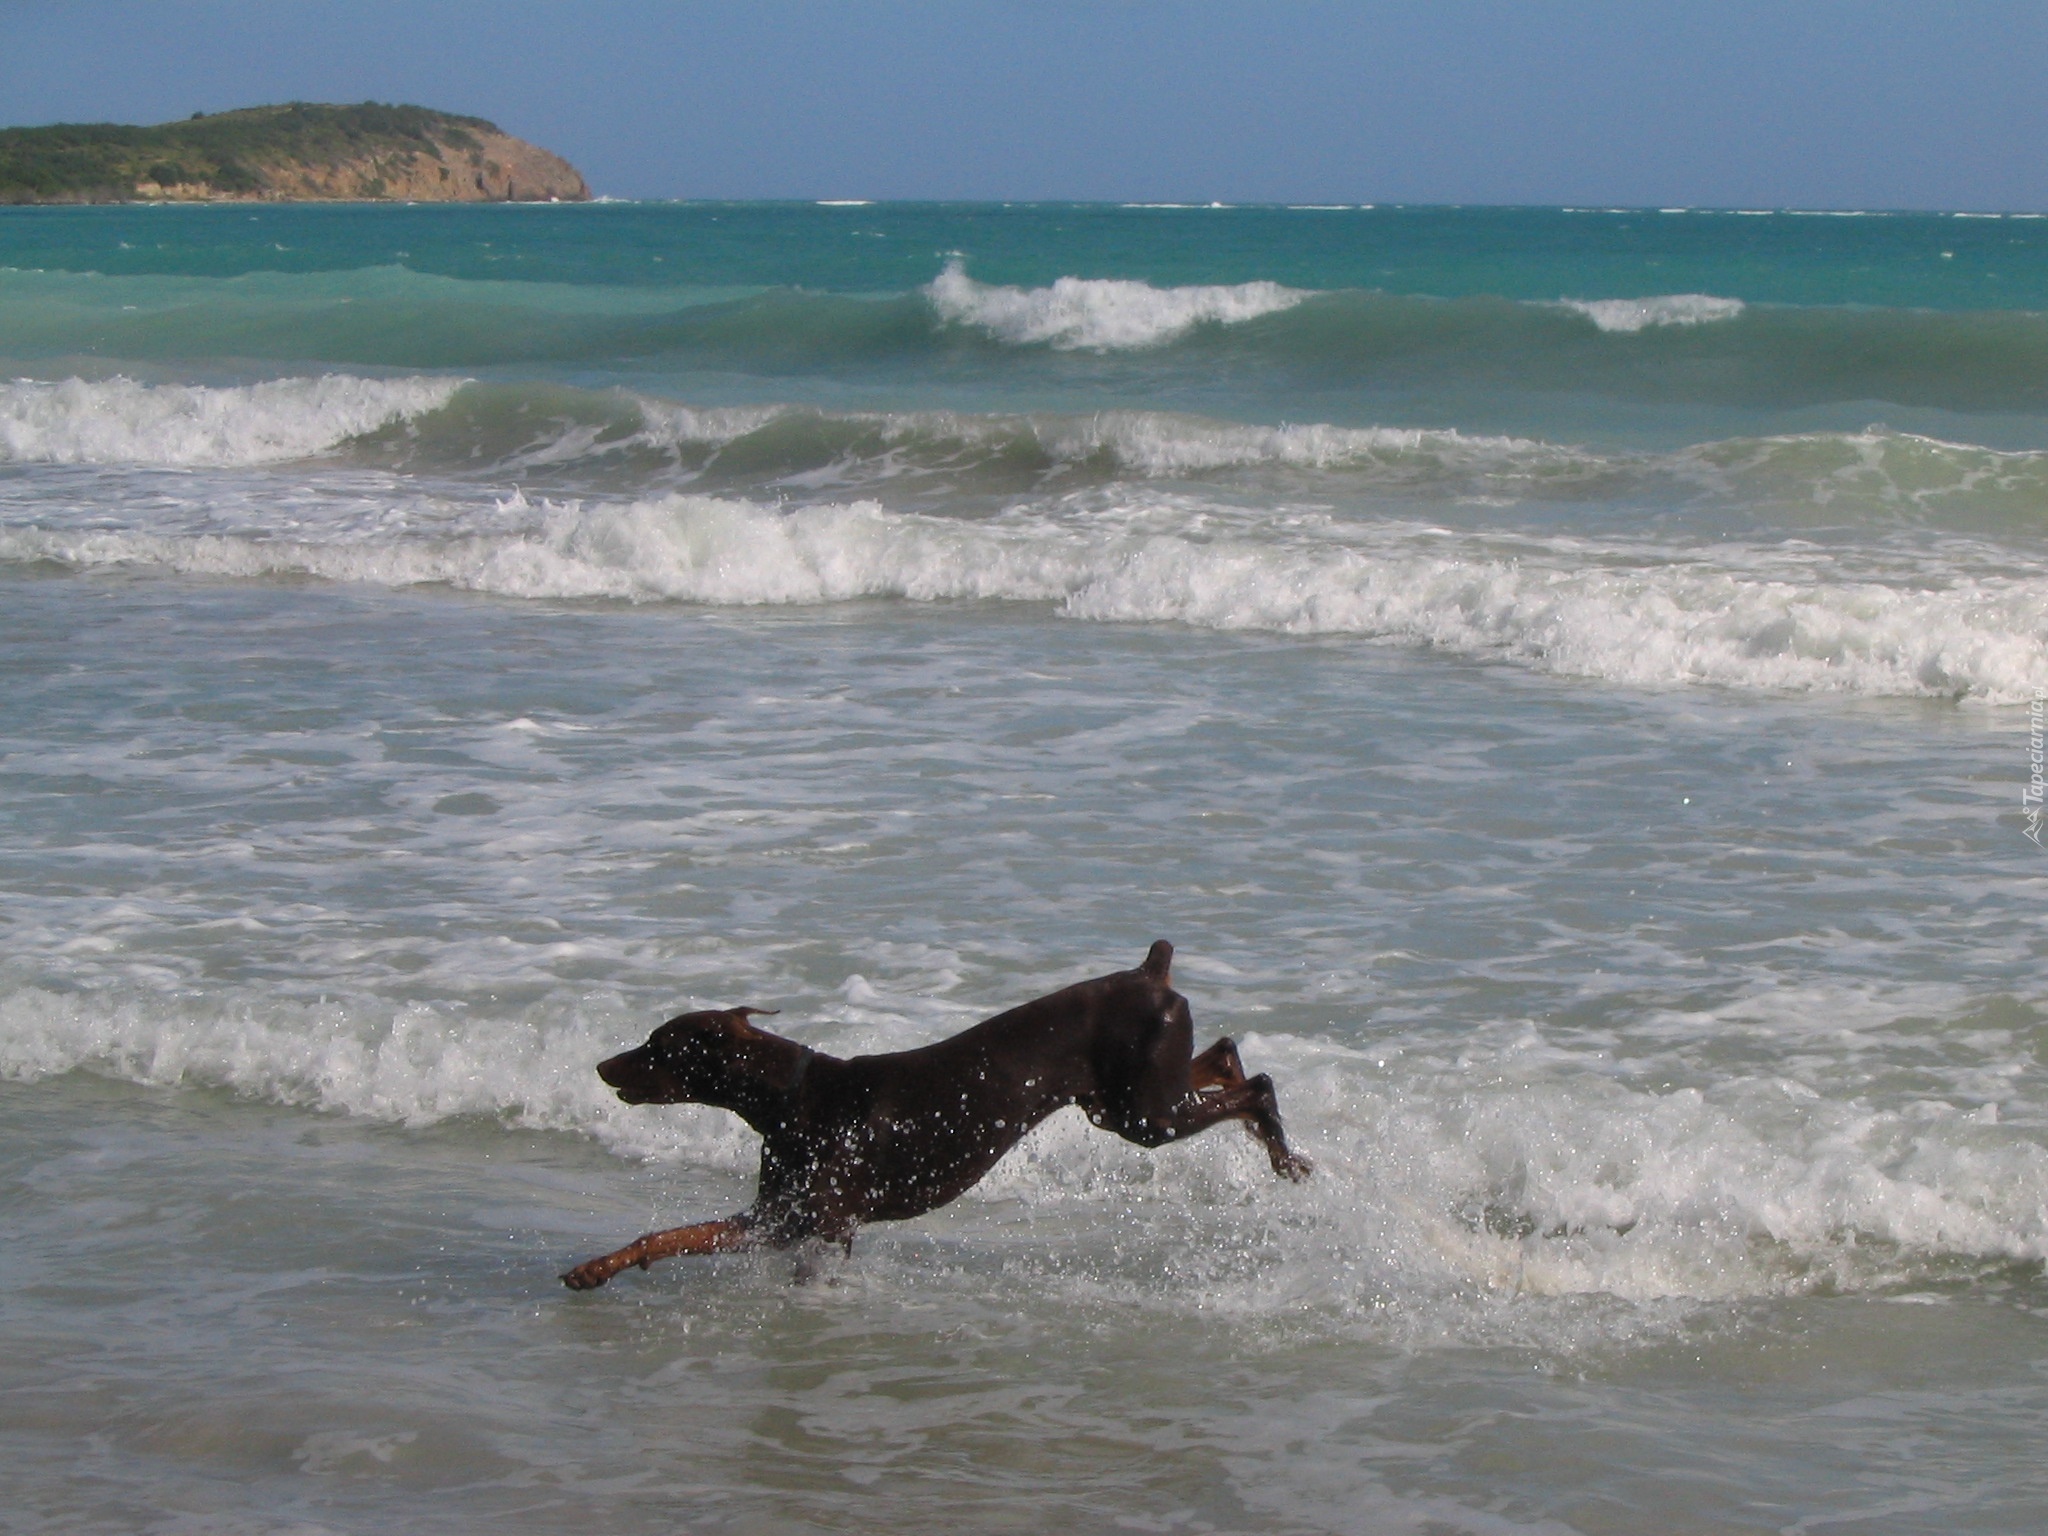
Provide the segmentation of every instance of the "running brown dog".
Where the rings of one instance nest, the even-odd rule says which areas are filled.
[[[652,1233],[562,1275],[571,1290],[595,1289],[620,1271],[668,1257],[822,1241],[850,1248],[856,1229],[869,1222],[913,1218],[945,1204],[973,1186],[1034,1126],[1062,1107],[1079,1105],[1094,1124],[1151,1149],[1229,1119],[1241,1120],[1265,1149],[1275,1173],[1300,1181],[1312,1166],[1287,1146],[1270,1077],[1247,1077],[1228,1037],[1195,1056],[1189,1004],[1170,986],[1171,945],[1161,940],[1137,968],[1073,985],[993,1017],[952,1038],[919,1049],[841,1060],[756,1028],[748,1020],[766,1010],[739,1008],[686,1013],[660,1026],[644,1045],[601,1062],[597,1073],[628,1104],[697,1102],[735,1111],[764,1138],[756,1201],[738,1216]]]

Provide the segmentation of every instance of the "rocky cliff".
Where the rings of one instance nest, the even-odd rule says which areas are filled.
[[[350,107],[297,103],[200,116],[154,127],[96,124],[0,131],[0,202],[178,201],[582,201],[591,195],[575,167],[546,150],[504,133],[490,122],[415,107],[372,104]]]

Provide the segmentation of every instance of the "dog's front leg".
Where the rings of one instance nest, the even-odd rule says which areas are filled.
[[[1148,1115],[1126,1109],[1119,1113],[1089,1114],[1095,1123],[1145,1147],[1156,1147],[1177,1139],[1184,1139],[1228,1119],[1242,1120],[1265,1149],[1274,1172],[1297,1183],[1312,1174],[1313,1164],[1293,1151],[1286,1142],[1270,1077],[1262,1074],[1235,1085],[1192,1091],[1164,1112]]]
[[[613,1252],[577,1266],[560,1277],[572,1291],[598,1288],[624,1269],[636,1266],[644,1269],[657,1260],[674,1256],[736,1251],[753,1245],[758,1240],[752,1219],[744,1216],[707,1222],[648,1234]]]

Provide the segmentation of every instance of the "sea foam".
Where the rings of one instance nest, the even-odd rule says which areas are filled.
[[[1511,548],[1425,526],[1375,524],[1368,543],[1315,523],[1211,537],[1170,505],[1120,514],[1021,514],[986,522],[892,511],[872,503],[830,504],[786,512],[735,499],[678,495],[620,505],[503,506],[497,532],[352,537],[344,541],[27,528],[0,531],[0,559],[91,567],[134,563],[207,576],[305,575],[390,586],[437,584],[522,598],[592,598],[729,605],[820,604],[871,598],[1038,601],[1080,620],[1181,623],[1209,629],[1352,635],[1646,687],[1702,683],[1737,688],[2024,701],[2048,666],[2048,578],[1981,576],[1915,589],[1778,566],[1746,570],[1733,556],[1524,538]]]
[[[1587,317],[1603,332],[1630,334],[1657,327],[1686,327],[1731,320],[1741,315],[1746,307],[1742,300],[1699,293],[1689,293],[1629,299],[1583,300],[1559,300],[1560,307]]]
[[[24,380],[0,383],[0,462],[232,467],[294,460],[325,452],[350,438],[444,406],[463,384],[459,379],[417,376],[384,380],[330,374],[319,378],[290,378],[243,386],[147,385],[125,378],[91,381],[73,378],[54,383]]]
[[[1236,285],[1204,285],[1161,289],[1140,281],[1062,277],[1049,287],[1031,289],[980,284],[967,276],[963,264],[955,258],[925,290],[935,312],[946,322],[974,326],[1012,344],[1044,344],[1060,350],[1117,350],[1150,347],[1173,340],[1200,324],[1235,324],[1291,308],[1310,295],[1266,280]]]

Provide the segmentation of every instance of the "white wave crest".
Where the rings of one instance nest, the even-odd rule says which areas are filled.
[[[1376,469],[1450,473],[1542,474],[1564,469],[1598,470],[1604,462],[1587,452],[1528,439],[1464,434],[1453,429],[1355,428],[1316,423],[1269,426],[1230,423],[1151,412],[1105,412],[1089,418],[1058,418],[1033,423],[1039,440],[1056,460],[1077,461],[1106,450],[1123,469],[1147,476],[1184,475],[1229,468]]]
[[[1361,635],[1528,663],[1546,671],[1649,687],[1694,683],[1771,691],[1966,697],[2007,704],[2024,700],[2048,664],[2048,581],[1963,582],[1944,590],[1904,590],[1873,583],[1793,582],[1755,578],[1694,563],[1570,570],[1510,559],[1414,554],[1390,557],[1347,550],[1317,556],[1156,540],[1070,594],[1066,610],[1079,617],[1182,622],[1211,627]]]
[[[1697,293],[1688,293],[1631,299],[1583,300],[1559,300],[1559,306],[1589,318],[1603,332],[1633,334],[1652,327],[1686,327],[1731,320],[1742,314],[1746,306],[1742,300]]]
[[[1995,1128],[1978,1112],[1928,1104],[1917,1114],[1878,1110],[1769,1082],[1653,1093],[1580,1077],[1509,1077],[1487,1087],[1448,1086],[1443,1079],[1360,1083],[1315,1062],[1312,1047],[1266,1049],[1270,1069],[1288,1086],[1288,1109],[1306,1151],[1355,1191],[1302,1245],[1297,1265],[1334,1271],[1361,1251],[1392,1251],[1405,1274],[1517,1298],[1602,1295],[1638,1302],[1897,1284],[1935,1254],[2023,1262],[2048,1254],[2048,1152],[2025,1134]]]
[[[968,277],[957,258],[925,290],[936,313],[950,323],[976,326],[1004,341],[1016,344],[1046,344],[1061,350],[1113,350],[1142,348],[1165,343],[1202,323],[1233,324],[1292,308],[1310,295],[1272,282],[1258,281],[1234,286],[1212,285],[1160,289],[1140,281],[1062,277],[1049,287],[1035,289],[981,284]]]
[[[359,434],[442,407],[463,385],[462,379],[413,377],[386,380],[332,375],[227,387],[142,383],[125,378],[90,381],[74,378],[55,383],[25,380],[0,383],[0,462],[232,467],[294,460],[322,453]]]
[[[212,576],[306,575],[395,586],[433,583],[518,597],[685,601],[725,605],[826,603],[878,597],[1054,602],[1071,618],[1369,637],[1647,687],[1702,683],[1736,688],[2023,701],[2048,670],[2048,579],[2026,576],[1961,580],[1931,590],[1813,576],[1787,579],[1636,549],[1596,550],[1575,539],[1496,550],[1474,537],[1457,546],[1432,527],[1380,527],[1370,548],[1309,528],[1250,537],[1203,537],[1198,519],[1173,529],[1154,516],[1012,516],[987,523],[889,511],[871,503],[825,505],[787,513],[720,497],[678,496],[617,506],[502,507],[518,530],[444,537],[372,535],[343,542],[32,528],[0,531],[0,559],[91,566],[142,564]]]
[[[798,412],[799,408],[777,404],[754,406],[699,408],[653,397],[636,395],[631,398],[645,425],[635,441],[658,447],[685,445],[723,445],[766,428],[773,423]]]

